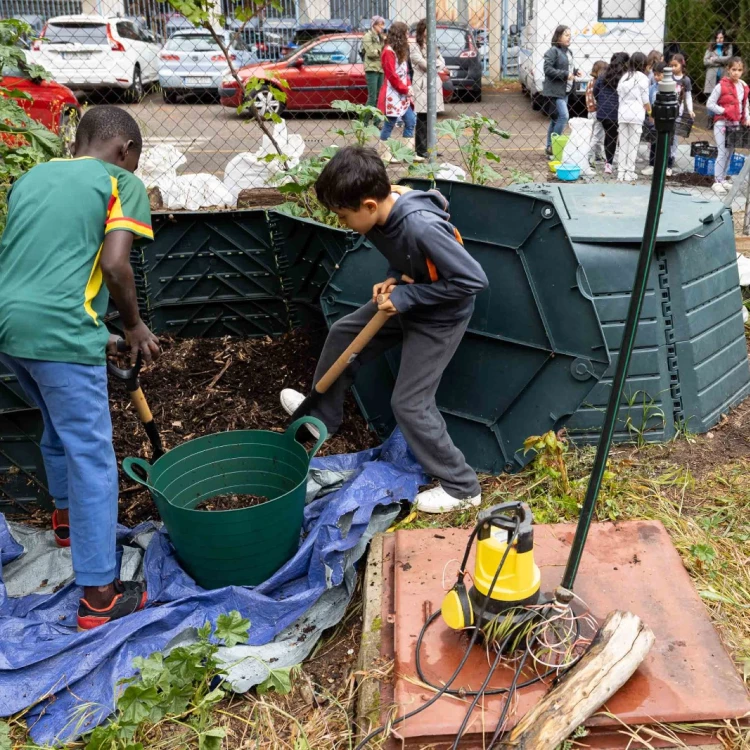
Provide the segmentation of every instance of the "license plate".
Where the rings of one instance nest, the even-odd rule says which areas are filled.
[[[86,59],[91,57],[91,53],[85,52],[62,52],[61,55],[62,59],[69,60],[76,59],[74,60]]]
[[[187,77],[183,79],[185,84],[188,85],[198,86],[199,85],[211,85],[212,81],[211,77]]]

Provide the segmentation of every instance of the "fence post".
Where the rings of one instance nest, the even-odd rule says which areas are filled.
[[[436,43],[436,0],[426,0],[427,42],[426,47],[427,61],[427,149],[431,160],[435,157],[436,149],[437,96]]]

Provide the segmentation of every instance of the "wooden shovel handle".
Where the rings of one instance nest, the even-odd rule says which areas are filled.
[[[315,390],[321,394],[325,393],[339,377],[342,373],[362,351],[383,326],[390,316],[386,312],[378,311],[322,377],[315,386]]]

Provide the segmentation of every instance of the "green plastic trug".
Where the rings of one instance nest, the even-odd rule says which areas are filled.
[[[314,418],[304,417],[282,433],[249,430],[218,433],[186,442],[168,452],[151,466],[139,458],[125,458],[122,469],[133,479],[149,488],[167,529],[178,558],[185,569],[202,587],[209,589],[230,585],[254,586],[264,582],[297,552],[302,524],[309,462],[327,435],[325,426]],[[206,499],[222,494],[251,494],[269,497],[269,501],[261,505],[227,511],[195,511],[194,507]],[[298,427],[305,422],[313,423],[320,431],[321,437],[309,453],[295,438]],[[139,467],[142,474],[137,474],[133,467]]]

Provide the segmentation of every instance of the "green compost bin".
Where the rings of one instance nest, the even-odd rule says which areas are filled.
[[[534,451],[523,451],[525,438],[564,427],[608,369],[610,362],[604,334],[597,315],[586,274],[574,252],[556,205],[549,199],[501,190],[502,207],[490,206],[485,188],[461,183],[448,183],[455,191],[447,190],[452,219],[462,234],[466,250],[484,267],[490,287],[479,294],[465,337],[447,368],[436,395],[437,405],[454,442],[475,470],[490,473],[513,472],[522,468],[534,457]],[[387,263],[384,257],[367,243],[348,251],[339,263],[319,301],[329,326],[371,299],[373,282],[386,277]],[[360,367],[355,378],[355,396],[370,426],[384,439],[396,425],[390,402],[399,367],[400,351],[396,348]],[[427,187],[428,183],[412,180],[409,184]]]
[[[303,417],[282,433],[252,430],[222,432],[188,441],[169,451],[152,465],[139,458],[124,458],[123,469],[128,476],[150,490],[181,564],[200,586],[209,589],[231,585],[254,586],[264,582],[298,551],[302,523],[309,463],[327,436],[326,427],[316,418]],[[269,497],[268,503],[247,508],[218,511],[193,510],[200,502],[222,494],[251,494]],[[305,423],[312,423],[320,430],[320,438],[309,452],[295,438],[298,428]]]

